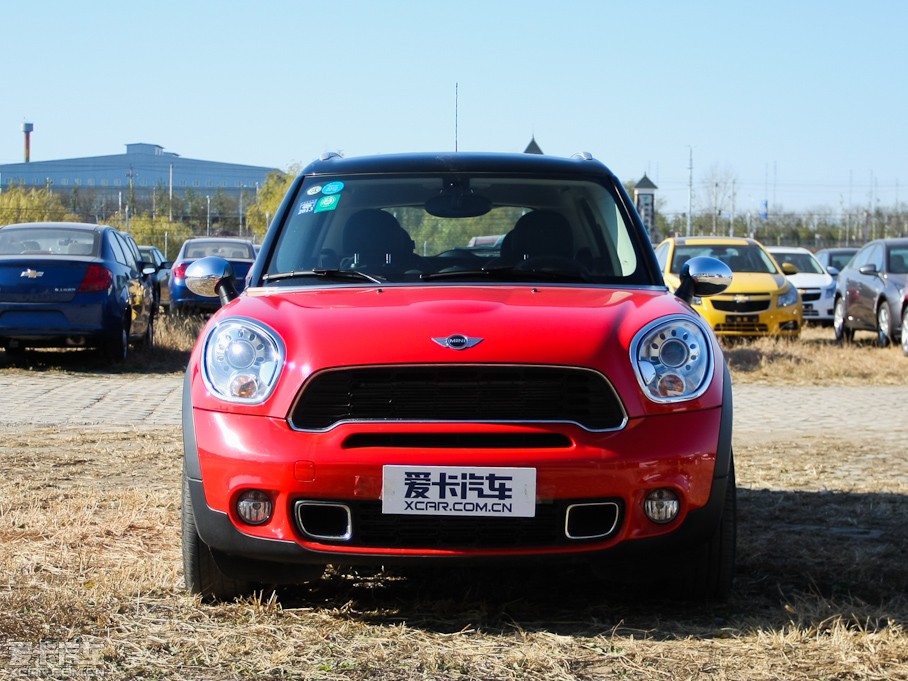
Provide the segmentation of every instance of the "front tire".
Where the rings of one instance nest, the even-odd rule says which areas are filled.
[[[833,321],[833,326],[836,343],[849,343],[853,340],[854,330],[846,327],[846,316],[844,299],[840,297],[835,302]]]
[[[891,309],[887,301],[880,302],[877,312],[877,343],[878,347],[886,347],[890,344],[892,337],[892,320]]]
[[[209,546],[202,541],[198,534],[195,522],[188,480],[184,474],[182,489],[181,529],[182,539],[182,552],[185,587],[193,594],[198,594],[206,601],[228,601],[252,591],[251,583],[241,580],[231,578],[221,572],[216,563]]]
[[[148,321],[146,330],[138,344],[141,349],[145,351],[149,351],[153,349],[155,344],[155,316],[151,316]]]
[[[901,341],[901,347],[904,355],[908,357],[908,307],[902,312],[901,323],[901,333],[900,337]]]
[[[692,553],[692,561],[687,586],[687,593],[692,600],[712,602],[723,601],[730,595],[734,576],[736,556],[737,523],[736,510],[736,486],[734,464],[732,460],[727,481],[724,505],[721,519],[712,537],[704,544]]]

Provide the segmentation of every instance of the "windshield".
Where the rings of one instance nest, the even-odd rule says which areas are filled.
[[[794,252],[774,252],[773,256],[779,264],[789,263],[796,267],[800,273],[805,273],[824,274],[825,270],[812,254],[808,253]]]
[[[414,175],[389,174],[307,178],[298,191],[265,265],[263,283],[294,285],[356,282],[350,271],[381,282],[481,281],[490,283],[516,281],[652,284],[641,257],[636,228],[626,223],[619,203],[606,187],[591,181],[437,173]]]
[[[680,274],[683,264],[691,258],[698,256],[709,256],[720,260],[728,265],[732,272],[748,272],[777,274],[778,270],[767,253],[760,246],[752,245],[695,244],[697,245],[680,245],[675,248],[672,262],[671,273]]]

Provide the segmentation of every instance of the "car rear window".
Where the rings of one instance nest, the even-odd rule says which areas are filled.
[[[84,230],[75,230],[63,228],[53,228],[36,227],[0,230],[0,255],[40,255],[63,256],[77,255],[97,257],[99,241],[95,232]]]

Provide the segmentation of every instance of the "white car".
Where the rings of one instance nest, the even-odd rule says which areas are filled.
[[[832,323],[834,309],[835,279],[808,249],[800,247],[768,247],[767,249],[800,293],[803,304],[805,322],[816,322],[827,325]],[[791,265],[796,269],[796,274],[791,269]]]

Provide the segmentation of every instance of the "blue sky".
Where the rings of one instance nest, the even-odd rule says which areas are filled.
[[[575,0],[347,0],[343,2],[163,0],[153,2],[32,0],[4,3],[0,12],[0,48],[4,57],[0,93],[0,163],[21,162],[25,154],[21,123],[32,122],[31,161],[124,153],[126,143],[149,142],[185,157],[278,167],[307,162],[324,151],[339,150],[348,155],[409,151],[466,150],[522,151],[533,135],[546,154],[566,155],[589,150],[626,181],[647,174],[658,186],[667,211],[686,211],[692,156],[695,210],[707,206],[707,182],[734,179],[736,212],[755,211],[764,197],[772,207],[805,212],[817,207],[894,206],[908,199],[908,126],[904,75],[908,60],[908,4],[897,0],[714,2]]]

